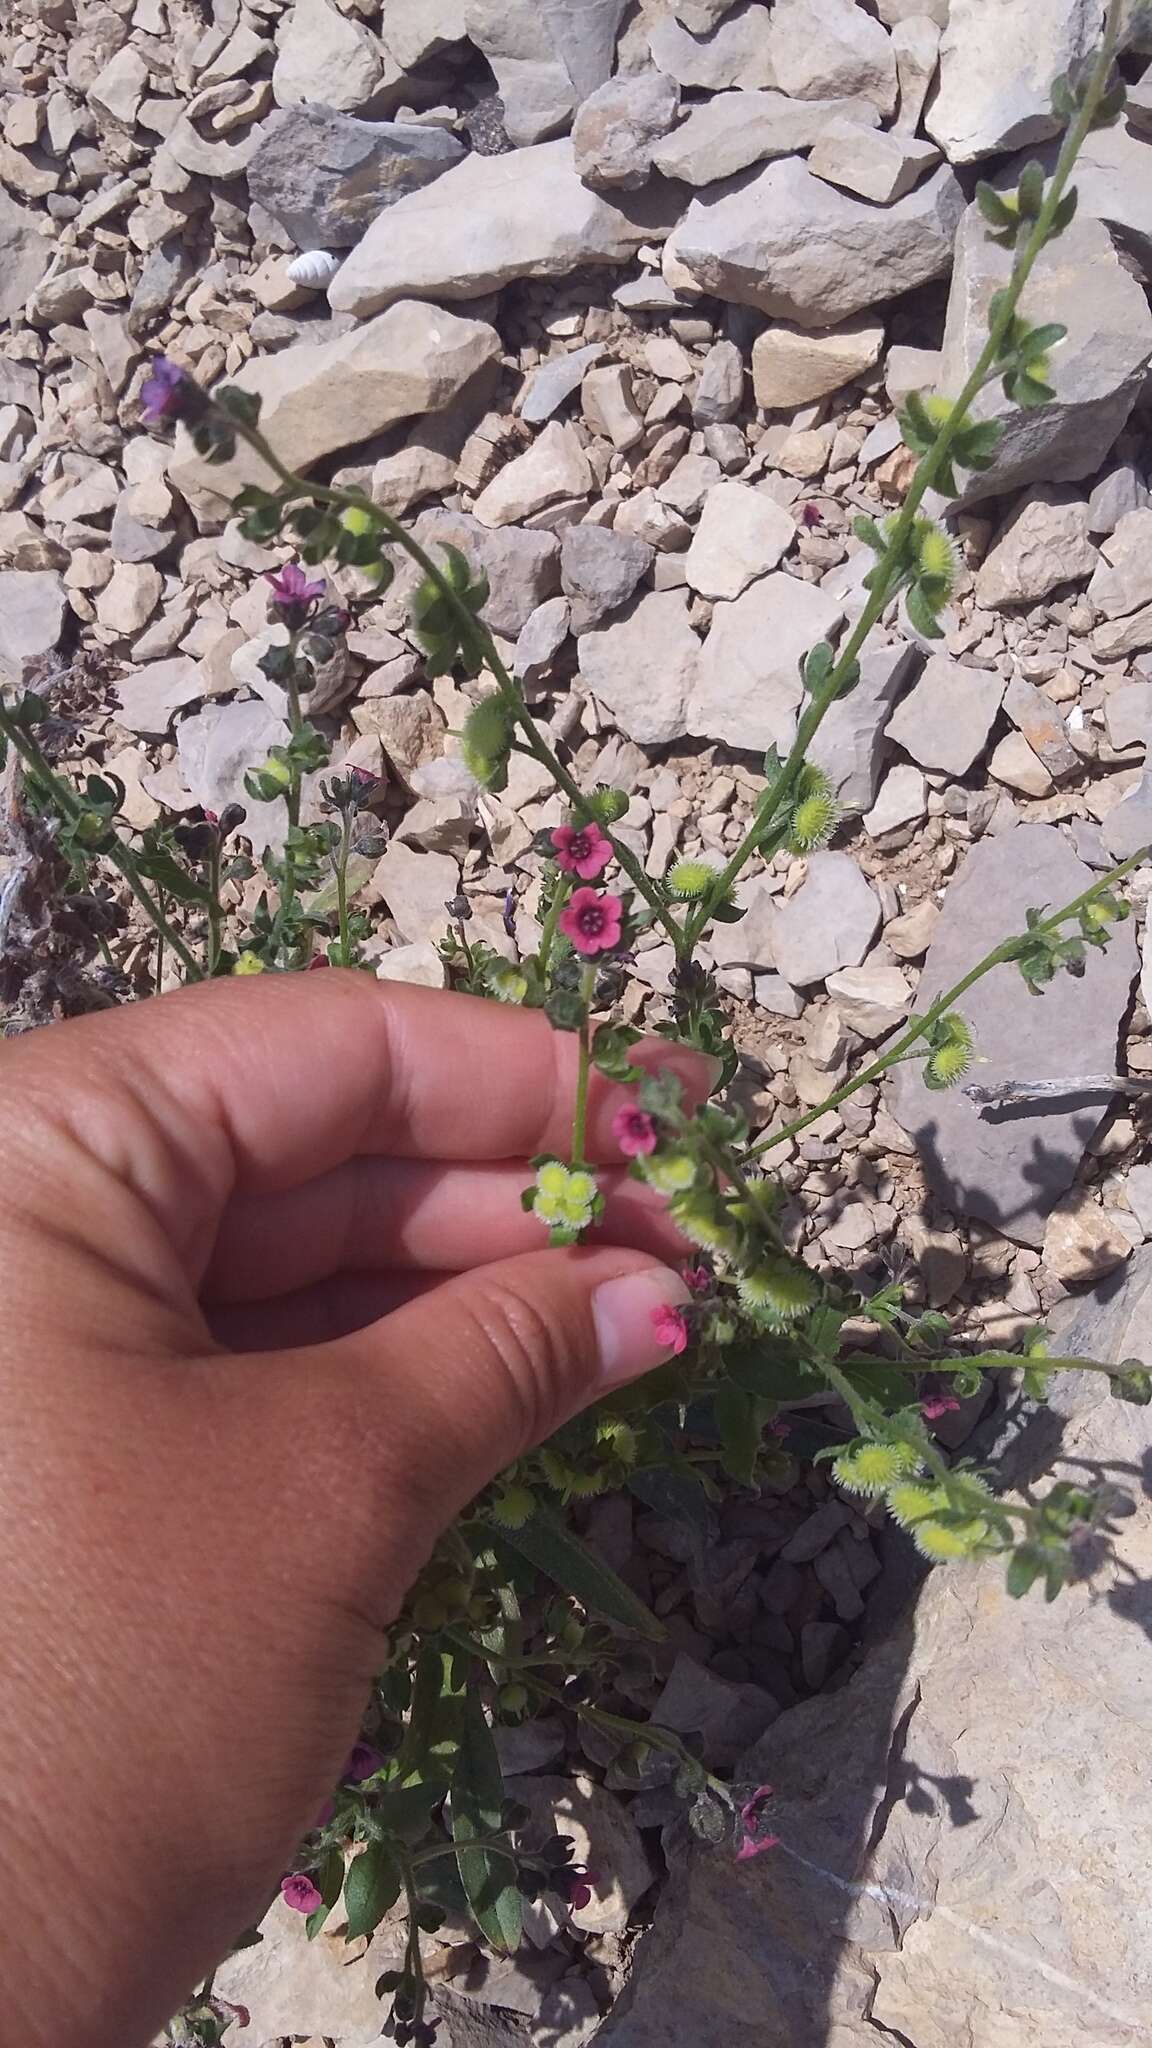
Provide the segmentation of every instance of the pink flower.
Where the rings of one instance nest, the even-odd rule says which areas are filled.
[[[594,822],[581,827],[563,826],[555,829],[550,835],[558,866],[566,873],[576,874],[584,880],[591,881],[599,877],[612,858],[612,844]]]
[[[593,1896],[592,1886],[585,1881],[578,1881],[569,1888],[568,1903],[571,1908],[578,1910],[582,1909],[591,1903]]]
[[[309,1877],[302,1873],[293,1873],[283,1878],[280,1889],[285,1903],[293,1910],[305,1915],[311,1914],[323,1904],[321,1893]]]
[[[368,1744],[357,1742],[350,1754],[343,1774],[345,1778],[353,1783],[361,1783],[375,1775],[382,1768],[384,1760],[380,1753]]]
[[[308,606],[322,598],[326,590],[326,580],[309,581],[305,571],[297,564],[289,563],[278,571],[265,572],[265,578],[269,583],[276,604],[295,608]]]
[[[749,1860],[763,1852],[779,1845],[780,1837],[773,1835],[766,1835],[758,1838],[745,1834],[736,1853],[736,1861]]]
[[[810,529],[823,523],[823,515],[819,507],[810,501],[803,505],[801,512],[801,519],[805,528]]]
[[[744,1830],[741,1841],[736,1853],[736,1860],[749,1860],[766,1850],[779,1845],[780,1837],[770,1834],[758,1836],[757,1831],[761,1807],[772,1795],[772,1786],[763,1785],[756,1788],[750,1798],[739,1808],[739,1817]]]
[[[959,1412],[960,1404],[959,1400],[952,1396],[942,1395],[934,1395],[923,1401],[920,1410],[923,1419],[927,1422],[933,1422],[952,1412]]]
[[[658,1343],[669,1350],[674,1355],[679,1355],[687,1348],[689,1337],[687,1322],[683,1310],[669,1305],[661,1305],[650,1310],[651,1321]]]
[[[782,1440],[787,1438],[792,1432],[792,1425],[781,1418],[775,1418],[765,1425],[766,1434],[770,1435]]]
[[[611,950],[620,944],[623,907],[621,899],[611,895],[600,895],[593,888],[585,887],[575,891],[559,919],[559,928],[571,941],[577,952],[590,957]]]
[[[647,1113],[628,1103],[618,1111],[612,1121],[612,1131],[621,1151],[625,1156],[634,1158],[649,1155],[655,1150],[658,1142],[658,1132],[653,1118]]]
[[[698,1265],[694,1267],[684,1267],[681,1272],[681,1276],[692,1294],[702,1296],[709,1294],[714,1284],[713,1275],[706,1266]]]
[[[158,356],[153,362],[150,374],[141,387],[139,393],[143,417],[147,423],[154,424],[179,416],[191,380],[181,367],[165,356]]]

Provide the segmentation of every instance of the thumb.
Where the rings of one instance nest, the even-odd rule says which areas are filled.
[[[677,1273],[636,1251],[575,1248],[532,1253],[474,1269],[424,1294],[372,1326],[328,1348],[348,1369],[362,1459],[367,1415],[376,1418],[369,1434],[380,1454],[374,1485],[384,1484],[403,1500],[410,1534],[426,1544],[504,1467],[593,1401],[666,1361],[676,1349],[658,1312],[687,1302],[689,1292]]]

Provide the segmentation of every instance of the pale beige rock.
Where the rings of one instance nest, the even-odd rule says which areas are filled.
[[[608,709],[621,732],[642,745],[663,744],[685,736],[687,704],[695,686],[701,649],[688,617],[688,598],[684,590],[646,592],[618,617],[581,635],[578,644],[581,679],[586,688]]]
[[[505,1796],[528,1808],[530,1817],[517,1837],[534,1847],[558,1832],[573,1838],[575,1862],[588,1866],[593,1895],[587,1906],[571,1909],[571,1923],[587,1933],[622,1931],[628,1923],[632,1908],[654,1880],[655,1872],[638,1829],[629,1816],[627,1807],[589,1776],[566,1777],[536,1774],[507,1779]]]
[[[374,869],[368,890],[371,901],[384,901],[404,940],[411,944],[439,939],[449,927],[449,904],[458,891],[460,875],[458,862],[446,854],[416,851],[395,839]]]
[[[1090,602],[1110,621],[1127,615],[1152,602],[1152,507],[1141,507],[1126,514],[1119,520],[1113,533],[1103,538],[1099,547],[1104,560],[1097,566],[1087,593]]]
[[[624,364],[612,364],[588,369],[582,381],[581,402],[584,415],[593,431],[611,440],[613,447],[622,452],[634,447],[644,436],[644,419],[635,401],[631,368]]]
[[[931,942],[940,914],[939,906],[931,898],[926,898],[884,926],[883,937],[886,945],[899,959],[916,960],[925,954]]]
[[[261,428],[276,448],[289,452],[295,468],[305,472],[324,456],[360,442],[408,416],[444,410],[500,352],[500,339],[492,326],[420,302],[405,301],[335,341],[303,344],[251,361],[228,381],[262,397]],[[242,447],[227,464],[210,464],[196,454],[186,433],[180,432],[169,475],[182,494],[230,499],[246,483],[270,484],[274,477],[259,457]]]
[[[693,107],[672,134],[655,146],[653,165],[666,176],[699,187],[733,175],[759,161],[787,156],[810,147],[830,120],[845,118],[876,127],[880,116],[871,101],[858,98],[839,98],[832,100],[796,100],[776,91],[721,93]]]
[[[150,563],[117,563],[112,576],[97,600],[96,609],[97,622],[106,630],[121,635],[130,635],[140,630],[147,622],[159,601],[162,588],[162,576]]]
[[[791,433],[775,452],[773,462],[775,467],[798,479],[808,481],[821,477],[827,468],[836,431],[831,425],[822,427],[801,430]]]
[[[18,686],[25,682],[38,658],[55,647],[61,637],[67,607],[64,587],[59,575],[49,569],[13,569],[0,572],[0,679]]]
[[[924,175],[940,161],[940,152],[936,144],[893,132],[872,131],[848,120],[829,124],[808,156],[809,171],[834,185],[880,204],[891,204],[912,190]]]
[[[851,0],[776,0],[768,42],[775,83],[788,94],[805,99],[857,93],[874,103],[883,117],[894,113],[897,95],[896,63],[891,41],[884,29]]]
[[[808,405],[836,391],[871,368],[879,358],[884,342],[884,326],[866,315],[835,329],[817,334],[783,322],[774,323],[754,340],[752,355],[752,373],[757,403],[767,409],[787,410]]]
[[[906,1017],[914,993],[910,983],[898,967],[873,958],[858,966],[839,969],[826,977],[826,987],[847,1025],[870,1043],[886,1036]]]
[[[1083,499],[1061,491],[1041,488],[1029,493],[1008,522],[976,575],[976,594],[979,605],[994,609],[1037,601],[1062,584],[1093,575],[1100,558],[1088,534],[1088,508]]]
[[[843,618],[842,607],[825,592],[780,570],[756,581],[734,601],[716,604],[689,709],[687,730],[694,736],[719,740],[732,747],[761,754],[772,744],[787,750],[795,736],[795,718],[802,696],[800,660],[816,642],[835,634]]]
[[[262,1940],[238,1951],[219,1966],[213,1987],[221,1998],[244,2006],[251,2014],[251,2036],[256,2044],[272,2043],[285,2035],[322,2037],[334,2033],[344,2048],[371,2048],[380,2040],[381,2006],[374,1983],[383,1968],[400,1959],[393,1940],[376,1936],[367,1955],[353,1950],[351,1959],[342,1934],[324,1931],[309,1943],[302,1918],[278,1899],[261,1922]],[[243,2048],[245,2032],[231,2027],[229,2048]]]
[[[1042,1261],[1048,1271],[1069,1286],[1080,1285],[1103,1277],[1130,1258],[1133,1248],[1131,1241],[1120,1231],[1085,1188],[1076,1188],[1054,1205],[1049,1215],[1043,1242]]]
[[[515,525],[557,501],[585,497],[592,489],[592,471],[573,427],[554,421],[544,427],[530,448],[499,471],[475,501],[474,516],[485,526]]]
[[[796,534],[795,516],[762,491],[733,480],[715,485],[704,498],[699,525],[685,560],[685,577],[690,588],[711,599],[736,599],[751,581],[776,569]]]
[[[1005,736],[994,749],[988,763],[988,772],[992,778],[1025,795],[1037,798],[1050,794],[1053,786],[1050,774],[1021,731],[1014,731]]]
[[[376,977],[381,980],[407,983],[434,988],[446,987],[447,975],[446,963],[432,941],[419,941],[392,947],[381,956],[376,967]]]
[[[941,47],[939,85],[925,125],[953,164],[967,164],[1010,146],[1022,146],[1055,134],[1060,124],[1051,109],[1052,81],[1093,50],[1101,28],[1100,0],[952,0]]]
[[[118,724],[139,735],[163,735],[168,731],[176,711],[200,699],[205,692],[199,663],[183,653],[147,665],[120,679],[113,687],[120,707],[113,713]]]
[[[891,768],[885,777],[873,806],[863,817],[864,828],[870,837],[876,838],[922,820],[926,810],[926,786],[923,774],[910,764],[902,763]]]
[[[133,127],[148,77],[148,68],[138,49],[128,42],[110,58],[87,91],[90,102],[117,125],[127,128]]]
[[[351,112],[365,105],[384,77],[384,61],[380,43],[358,21],[352,20],[325,0],[297,0],[281,31],[278,54],[271,78],[276,105],[284,107],[311,101],[339,111]]]

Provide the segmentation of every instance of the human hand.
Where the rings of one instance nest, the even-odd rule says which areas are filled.
[[[576,1044],[538,1014],[332,972],[205,987],[12,1041],[0,1051],[0,1243],[6,1310],[0,1334],[0,1550],[8,1579],[0,1624],[0,1863],[5,1903],[0,1945],[8,2020],[26,2048],[128,2048],[147,2039],[260,1911],[339,1773],[382,1658],[382,1633],[443,1527],[501,1467],[606,1390],[662,1361],[650,1311],[687,1295],[668,1265],[680,1246],[646,1190],[616,1171],[601,1177],[608,1199],[599,1248],[541,1249],[541,1225],[519,1207],[530,1155],[567,1148]],[[609,1127],[623,1094],[595,1076],[590,1107],[589,1156],[617,1158]],[[638,1064],[672,1066],[698,1101],[707,1062],[656,1042],[635,1050]]]

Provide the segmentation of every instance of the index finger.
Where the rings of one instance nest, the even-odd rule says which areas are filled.
[[[61,1066],[55,1085],[72,1095],[87,1081],[94,1101],[126,1090],[145,1119],[153,1147],[158,1137],[183,1156],[185,1201],[196,1182],[205,1182],[217,1204],[236,1191],[267,1191],[299,1184],[352,1158],[372,1154],[470,1161],[528,1158],[539,1152],[565,1152],[569,1143],[578,1057],[576,1034],[554,1030],[543,1013],[332,969],[318,974],[280,975],[202,985],[15,1041],[2,1055],[18,1084],[20,1060]],[[694,1104],[708,1091],[711,1064],[706,1057],[660,1040],[635,1048],[637,1064],[674,1070]],[[589,1097],[588,1150],[592,1159],[620,1158],[610,1125],[627,1092],[594,1072]],[[131,1124],[111,1116],[101,1138],[103,1157],[136,1180]]]

